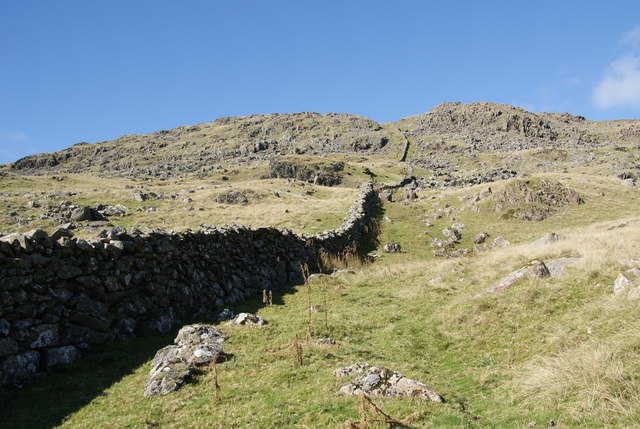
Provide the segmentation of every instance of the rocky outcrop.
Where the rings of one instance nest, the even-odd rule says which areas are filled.
[[[556,278],[560,278],[564,276],[565,268],[570,266],[578,262],[581,258],[571,257],[562,257],[564,258],[559,258],[548,261],[545,265],[546,265],[549,271],[551,277]]]
[[[356,115],[332,113],[324,114],[305,112],[289,114],[274,114],[219,118],[210,122],[164,130],[144,135],[127,135],[111,141],[99,142],[94,144],[80,143],[64,150],[49,154],[30,155],[11,164],[10,170],[17,173],[35,174],[52,173],[89,173],[105,177],[122,176],[139,178],[145,176],[163,180],[175,178],[203,175],[234,166],[249,166],[261,162],[274,160],[284,155],[301,155],[322,157],[330,153],[378,154],[387,151],[387,144],[397,132],[391,132],[376,122]]]
[[[553,128],[551,122],[547,119],[513,106],[482,102],[466,104],[456,102],[452,103],[442,103],[426,113],[400,121],[399,127],[410,136],[419,141],[434,135],[443,136],[457,135],[476,139],[476,144],[481,144],[484,138],[494,137],[517,139],[523,142],[531,140],[543,140],[552,141],[556,139],[559,134]]]
[[[488,198],[496,202],[495,211],[503,211],[503,217],[515,217],[527,221],[540,221],[557,212],[558,208],[583,204],[582,198],[572,189],[566,187],[559,182],[548,179],[528,179],[524,180],[515,180],[509,183]]]
[[[394,397],[412,397],[434,402],[444,402],[444,398],[424,384],[410,379],[397,372],[384,367],[372,366],[367,368],[365,363],[364,365],[356,364],[357,368],[348,367],[339,369],[333,372],[335,376],[345,376],[362,371],[366,368],[366,371],[356,378],[350,383],[341,387],[338,392],[343,395],[359,395],[363,392],[371,397],[383,398]]]
[[[401,245],[399,243],[389,242],[390,243],[386,243],[383,247],[383,251],[386,253],[401,253],[402,251]]]
[[[546,277],[550,276],[549,268],[540,260],[534,260],[519,269],[509,274],[497,282],[485,291],[485,293],[497,293],[508,289],[521,280],[528,279]]]
[[[203,366],[215,361],[222,352],[222,344],[225,339],[223,333],[212,327],[197,324],[183,327],[178,333],[174,341],[174,345],[167,346],[157,352],[151,363],[151,370],[145,383],[144,396],[148,397],[158,395],[165,395],[178,389],[188,381],[198,366]]]
[[[267,324],[261,317],[251,313],[240,313],[236,318],[224,324],[228,326],[239,325],[250,325],[261,326]]]
[[[341,172],[345,169],[345,162],[325,162],[315,161],[308,159],[298,159],[294,157],[283,157],[270,162],[269,167],[269,177],[274,178],[289,178],[324,186],[334,186],[342,183],[342,176]]]
[[[345,249],[357,249],[360,240],[373,220],[379,202],[372,183],[366,183],[359,190],[348,216],[337,229],[313,235],[297,236],[288,230],[275,228],[217,227],[202,225],[199,231],[176,234],[158,229],[130,230],[115,228],[98,238],[88,240],[71,238],[64,234],[53,237],[40,230],[0,237],[0,362],[4,385],[21,386],[35,373],[77,356],[72,350],[134,336],[166,332],[175,324],[189,321],[195,314],[241,300],[254,293],[302,278],[300,265],[306,264],[312,269],[320,268],[323,255],[342,255]],[[52,349],[62,353],[61,347],[67,347],[67,359],[52,357]]]
[[[547,233],[537,240],[533,242],[528,246],[533,247],[549,244],[552,244],[559,241],[564,240],[566,237],[558,235],[558,234],[551,232],[553,233]]]

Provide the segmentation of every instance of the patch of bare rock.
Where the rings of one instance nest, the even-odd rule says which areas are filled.
[[[251,313],[239,313],[234,319],[224,324],[228,326],[239,325],[250,325],[261,326],[267,324],[261,317]]]
[[[548,244],[552,244],[565,239],[566,237],[558,235],[558,234],[552,232],[544,235],[540,238],[529,245],[531,247],[535,247]]]
[[[521,179],[512,181],[501,189],[491,194],[488,199],[495,201],[495,210],[503,212],[503,216],[517,218],[527,221],[541,221],[556,213],[559,208],[583,204],[584,200],[578,195],[576,191],[563,185],[560,182],[548,179]]]
[[[614,282],[614,288],[613,293],[617,296],[626,296],[628,300],[636,300],[640,299],[640,267],[640,259],[628,259],[620,261],[623,265],[631,265],[631,268],[627,269],[624,273],[619,273]]]
[[[408,378],[398,372],[389,369],[384,367],[372,366],[366,363],[357,363],[349,367],[345,367],[336,369],[333,374],[337,378],[360,374],[353,380],[339,389],[339,394],[346,395],[359,395],[363,392],[371,397],[383,398],[392,397],[413,397],[434,402],[444,402],[443,397],[427,386],[423,383]]]
[[[386,243],[383,247],[383,251],[386,253],[401,253],[402,251],[401,245],[399,243],[389,242],[390,243]]]
[[[546,265],[552,278],[559,278],[563,277],[565,268],[578,262],[581,259],[577,257],[562,257],[564,258],[559,258],[548,261]]]
[[[480,296],[491,293],[497,293],[508,289],[518,282],[522,280],[536,278],[550,277],[550,272],[546,265],[541,260],[533,260],[517,270],[512,272],[497,282],[487,289]]]
[[[165,395],[176,390],[189,381],[194,374],[198,366],[203,366],[215,361],[222,352],[222,344],[225,339],[224,335],[217,329],[203,325],[195,324],[183,327],[178,333],[174,341],[175,344],[163,348],[157,352],[151,364],[151,370],[145,383],[144,396],[149,397],[157,395]]]

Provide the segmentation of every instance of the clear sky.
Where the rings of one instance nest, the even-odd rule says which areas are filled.
[[[640,118],[640,1],[543,1],[376,1],[324,1],[106,0],[0,0],[0,163],[13,161],[28,154],[59,150],[82,141],[95,142],[133,133],[144,133],[212,120],[218,117],[277,112],[347,112],[386,122],[427,111],[444,101],[487,101],[517,105],[531,111],[569,112],[593,119]]]

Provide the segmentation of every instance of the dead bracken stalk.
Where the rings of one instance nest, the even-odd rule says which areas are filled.
[[[303,351],[301,343],[299,341],[297,333],[293,338],[291,345],[291,352],[293,360],[293,366],[303,366],[303,358],[302,353]]]
[[[328,286],[324,281],[323,284],[323,289],[322,287],[323,295],[323,299],[324,317],[325,331],[327,335],[329,334],[328,321],[328,315],[327,294],[327,290]]]
[[[271,290],[267,291],[266,289],[263,289],[262,294],[262,303],[267,305],[268,307],[273,306],[273,294]]]
[[[324,270],[337,267],[344,268],[356,268],[364,265],[364,262],[359,258],[356,246],[352,245],[347,247],[341,252],[338,254],[330,254],[326,251],[322,251],[319,253],[320,267]]]
[[[309,269],[307,264],[305,262],[304,264],[300,264],[301,273],[305,284],[308,283],[309,277]]]
[[[402,420],[398,420],[392,417],[380,409],[365,393],[360,393],[360,404],[358,412],[360,418],[358,421],[349,419],[345,422],[345,427],[348,429],[365,429],[372,428],[371,424],[380,423],[390,428],[400,427],[401,428],[409,428],[412,421],[413,421],[420,417],[419,413],[414,413]],[[374,417],[369,416],[370,411],[374,413]]]
[[[307,321],[307,341],[311,340],[312,332],[312,303],[311,305],[312,297],[312,293],[311,282],[309,282],[309,272],[307,264],[303,264],[305,265],[301,265],[301,269],[307,288],[307,316],[308,314]]]
[[[221,395],[219,382],[218,373],[218,368],[216,360],[213,360],[210,364],[210,369],[214,370],[213,371],[214,384],[215,392],[215,396],[216,402],[220,402],[221,400]]]

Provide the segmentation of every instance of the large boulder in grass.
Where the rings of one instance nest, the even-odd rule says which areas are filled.
[[[401,253],[402,251],[401,245],[399,243],[389,242],[383,246],[383,251],[387,253]]]
[[[227,326],[240,325],[252,325],[261,326],[267,324],[261,317],[251,313],[239,313],[236,318],[226,323]]]
[[[495,293],[500,292],[509,288],[519,281],[526,279],[549,277],[550,276],[550,272],[546,265],[540,260],[533,260],[524,266],[504,277],[486,290],[486,293]]]
[[[195,372],[196,367],[215,362],[222,351],[222,344],[225,338],[221,331],[211,327],[195,324],[183,327],[178,333],[174,341],[174,345],[167,346],[157,352],[151,364],[151,370],[145,384],[144,396],[165,395],[178,389],[187,382]]]
[[[549,261],[545,264],[550,272],[550,276],[554,278],[560,278],[564,276],[564,272],[565,268],[569,266],[574,264],[580,260],[580,258],[570,257],[566,257],[562,258],[559,258]]]
[[[558,235],[558,234],[551,232],[553,233],[548,233],[544,235],[537,240],[533,242],[528,246],[533,247],[554,243],[565,239],[566,237]]]
[[[617,277],[614,282],[614,295],[622,295],[628,293],[633,286],[631,282],[624,274],[620,273]]]
[[[413,397],[434,402],[444,402],[444,398],[423,383],[410,379],[397,372],[384,367],[372,366],[366,369],[366,371],[357,377],[350,383],[343,386],[339,389],[339,393],[343,395],[359,395],[363,392],[371,397],[381,398],[396,397]],[[333,373],[340,376],[344,374],[348,375],[352,373],[341,368]]]
[[[73,221],[103,221],[105,220],[104,216],[95,209],[88,207],[80,207],[73,210],[69,215],[69,219]]]

